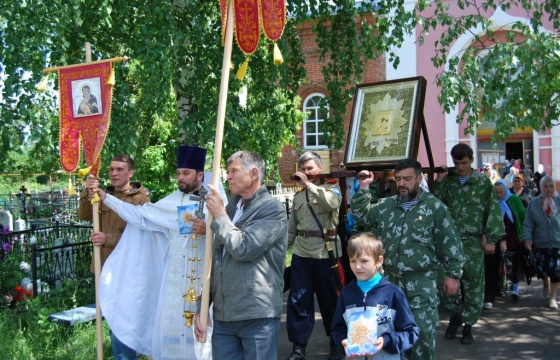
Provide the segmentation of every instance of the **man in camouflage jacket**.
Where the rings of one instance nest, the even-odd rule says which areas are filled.
[[[449,210],[462,239],[465,261],[461,278],[464,292],[464,300],[462,312],[459,304],[460,296],[442,296],[442,302],[446,310],[451,316],[450,322],[445,334],[446,339],[454,339],[457,332],[457,328],[464,323],[461,344],[473,344],[473,339],[471,327],[477,322],[482,310],[485,284],[484,265],[484,253],[492,254],[495,250],[495,244],[505,235],[503,222],[500,208],[491,180],[471,167],[474,160],[472,148],[465,144],[459,143],[452,148],[451,153],[456,170],[452,174],[439,173],[436,182],[435,195],[445,203]],[[487,242],[484,246],[482,239],[485,234]]]
[[[435,355],[435,338],[439,321],[438,310],[437,272],[442,269],[446,277],[442,289],[450,295],[457,292],[463,259],[461,240],[446,206],[432,194],[421,189],[422,173],[420,163],[413,159],[405,159],[396,164],[396,184],[400,195],[383,198],[376,204],[371,204],[372,196],[368,188],[374,177],[369,171],[362,171],[360,175],[368,175],[365,179],[360,180],[360,189],[354,195],[351,201],[351,207],[357,223],[381,238],[384,244],[384,275],[390,281],[400,286],[407,296],[414,318],[420,329],[420,338],[406,355],[407,359],[433,359]]]

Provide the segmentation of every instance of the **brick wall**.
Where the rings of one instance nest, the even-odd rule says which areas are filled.
[[[312,24],[309,22],[300,26],[299,30],[302,49],[302,52],[306,60],[306,68],[308,80],[305,85],[301,87],[299,93],[303,107],[303,102],[310,94],[317,93],[328,95],[326,86],[321,73],[321,68],[323,64],[319,61],[319,52],[312,29]],[[295,166],[303,150],[303,125],[301,130],[298,132],[297,137],[299,144],[299,149],[287,145],[282,152],[282,156],[279,160],[280,175],[282,178],[282,183],[288,185],[293,184],[289,177],[295,172]],[[386,79],[385,64],[385,57],[381,56],[375,60],[369,60],[364,67],[363,83],[369,83],[382,81]],[[330,150],[330,164],[331,170],[336,170],[344,159],[345,144],[340,150]],[[346,133],[350,125],[352,109],[352,101],[347,106],[344,123]]]

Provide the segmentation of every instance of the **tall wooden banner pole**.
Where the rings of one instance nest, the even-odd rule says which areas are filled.
[[[100,246],[94,246],[94,261],[95,281],[96,315],[96,323],[97,345],[97,360],[103,360],[103,339],[102,320],[102,316],[100,307],[99,302],[99,288],[101,265]],[[97,203],[92,204],[93,220],[93,228],[94,232],[100,231],[99,218],[99,202],[95,202]]]
[[[102,318],[99,302],[99,288],[101,265],[100,247],[94,245],[93,248],[94,261],[95,283],[96,322],[97,352],[97,360],[103,360],[103,341]],[[99,211],[99,202],[92,203],[93,223],[93,232],[100,232]],[[86,57],[86,63],[92,63],[91,50],[91,44],[87,42],[85,43]]]
[[[213,163],[211,184],[218,189],[218,182],[220,174],[220,166],[223,136],[229,79],[230,68],[233,37],[233,1],[229,1],[224,46],[224,51],[222,67],[222,75],[220,87],[219,100],[217,116],[216,134],[215,135]],[[206,329],[208,318],[210,291],[210,281],[212,260],[213,248],[213,232],[210,226],[213,220],[213,216],[209,213],[206,230],[206,240],[204,264],[204,275],[202,293],[200,318],[202,326]],[[198,341],[204,343],[206,340],[206,335]]]

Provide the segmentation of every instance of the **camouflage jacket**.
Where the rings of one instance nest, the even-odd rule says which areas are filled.
[[[406,212],[396,196],[380,199],[377,204],[371,204],[371,193],[366,190],[358,190],[351,199],[351,207],[357,223],[380,237],[384,244],[384,267],[392,273],[415,272],[426,272],[443,268],[447,277],[460,278],[460,273],[463,263],[463,252],[461,240],[446,206],[432,194],[421,190],[417,204]]]
[[[501,211],[494,188],[490,180],[482,174],[473,169],[471,177],[470,176],[462,186],[457,175],[452,174],[448,175],[440,182],[436,182],[434,194],[446,204],[449,210],[457,228],[462,238],[473,238],[482,239],[482,235],[486,235],[489,244],[496,244],[505,234]]]

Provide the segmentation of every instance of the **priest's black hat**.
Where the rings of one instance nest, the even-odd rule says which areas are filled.
[[[177,150],[177,168],[185,168],[192,169],[200,171],[204,171],[204,168],[206,160],[206,149],[194,146],[186,145],[180,145]]]

